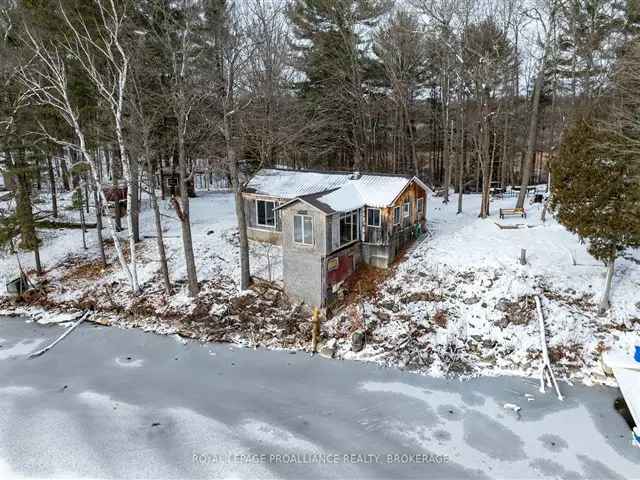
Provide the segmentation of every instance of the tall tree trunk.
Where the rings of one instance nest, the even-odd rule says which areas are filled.
[[[189,296],[194,297],[199,293],[199,289],[193,247],[192,235],[190,221],[189,200],[187,162],[184,145],[186,126],[183,122],[186,120],[186,115],[179,115],[178,138],[178,162],[180,190],[180,203],[174,198],[173,203],[180,219],[184,253],[185,257],[186,268]]]
[[[63,149],[63,154],[60,159],[60,165],[62,173],[61,175],[63,187],[64,191],[69,192],[70,188],[69,179],[69,174],[67,165],[66,156],[64,155],[64,151]]]
[[[485,218],[489,216],[489,210],[490,188],[490,169],[488,164],[487,166],[488,159],[485,159],[484,163],[481,167],[482,188],[481,199],[481,208],[479,216],[482,218]]]
[[[101,186],[97,163],[96,159],[92,157],[87,149],[87,147],[83,132],[76,117],[70,115],[71,123],[78,139],[80,153],[86,162],[90,167],[90,171],[94,184],[98,186],[98,191],[103,205],[107,204],[107,199]],[[137,293],[137,283],[134,279],[123,252],[120,239],[117,234],[116,226],[111,218],[108,214],[106,217],[108,227],[111,233],[118,259],[121,267],[126,275],[133,292]]]
[[[133,241],[136,243],[140,242],[139,219],[140,208],[139,195],[139,188],[140,184],[139,177],[139,168],[137,160],[133,160],[129,155],[131,181],[132,189],[133,190],[131,198],[131,220]]]
[[[607,311],[610,307],[610,296],[612,284],[615,268],[615,257],[611,257],[613,258],[607,262],[607,273],[604,292],[599,306],[599,313],[603,313]]]
[[[98,194],[97,188],[101,188],[100,186],[96,186],[94,181],[92,183],[93,187],[94,203],[96,211],[96,228],[101,261],[103,267],[107,267],[107,263],[102,232],[103,226],[102,205],[101,198]]]
[[[36,270],[38,274],[38,275],[42,275],[44,273],[43,268],[41,262],[40,254],[38,245],[36,245],[34,249],[34,259]]]
[[[523,208],[527,194],[527,189],[531,172],[534,154],[537,141],[539,112],[541,92],[544,85],[546,58],[546,50],[548,46],[549,39],[547,38],[545,46],[545,50],[534,85],[531,114],[528,133],[526,150],[522,174],[522,178],[519,195],[516,204],[516,208]]]
[[[244,290],[248,289],[251,283],[249,252],[249,247],[247,230],[246,213],[244,207],[244,202],[242,194],[242,188],[239,170],[235,156],[235,152],[232,148],[228,153],[232,154],[233,183],[235,202],[235,208],[239,231],[240,249],[240,289]]]
[[[77,189],[78,195],[79,196],[78,203],[78,208],[80,220],[82,236],[83,245],[83,249],[87,251],[86,234],[86,228],[84,208],[83,201],[84,203],[83,189],[84,185],[80,184]]]
[[[158,165],[158,170],[160,187],[161,195],[161,200],[165,201],[166,197],[166,181],[164,175],[164,164],[163,159],[164,158],[160,157]]]
[[[106,151],[107,156],[111,153],[112,179],[112,184],[116,192],[119,192],[120,184],[120,180],[122,176],[122,161],[118,151],[114,156],[114,152],[110,151]],[[121,208],[120,201],[118,193],[118,198],[114,204],[114,211],[116,231],[122,231],[121,215]]]
[[[227,156],[227,163],[231,172],[232,185],[234,192],[236,219],[238,223],[240,247],[240,290],[247,290],[251,284],[249,246],[247,228],[246,215],[242,193],[243,189],[233,133],[233,123],[234,119],[232,114],[225,114],[223,118],[223,132],[225,140]]]
[[[448,120],[448,106],[447,108],[447,113],[445,116],[444,132],[443,143],[443,166],[444,170],[443,191],[443,203],[449,203],[449,188],[451,183],[450,174],[450,148],[449,143]]]
[[[459,155],[458,162],[459,160],[458,173],[458,203],[457,214],[461,214],[463,210],[464,177],[465,163],[465,158],[466,154],[465,149],[465,140],[464,107],[462,100],[460,103],[460,128],[459,151]]]
[[[445,71],[443,80],[441,86],[442,91],[443,125],[443,167],[444,171],[443,186],[443,203],[446,204],[449,202],[449,189],[451,182],[450,173],[450,149],[449,126],[449,116],[450,112],[449,107],[450,100],[449,91],[449,51],[447,46],[446,62],[444,70]]]
[[[57,192],[54,172],[53,165],[50,154],[48,152],[46,155],[47,164],[47,168],[51,193],[52,207],[52,215],[54,218],[58,218],[58,211]]]
[[[124,144],[124,140],[122,136],[121,128],[119,125],[116,129],[116,133],[121,161],[124,175],[127,185],[127,226],[128,230],[127,234],[129,247],[129,266],[133,281],[133,288],[134,294],[139,293],[140,289],[137,276],[137,265],[136,242],[134,236],[135,232],[134,227],[134,197],[137,197],[137,183],[134,183],[133,170],[135,169],[132,167],[133,161],[127,153]]]
[[[17,172],[14,178],[16,193],[16,215],[18,220],[21,238],[20,245],[23,248],[34,252],[36,270],[39,276],[43,273],[39,251],[39,241],[35,227],[31,194],[30,176],[27,172],[27,166],[25,158],[25,148],[20,146],[14,164]]]
[[[509,114],[505,112],[505,117],[504,121],[502,141],[502,155],[500,167],[500,183],[502,188],[506,187],[508,183],[507,179],[508,165],[509,162],[508,157],[508,146],[509,118]]]
[[[84,206],[86,210],[86,213],[90,213],[89,192],[88,183],[86,174],[82,174],[81,181],[83,185],[84,191]]]
[[[156,193],[156,187],[155,174],[150,157],[149,147],[145,146],[147,163],[147,170],[149,177],[149,194],[151,201],[154,214],[154,221],[156,233],[156,238],[161,268],[162,277],[166,295],[169,296],[173,294],[169,274],[168,265],[163,235],[160,210],[158,199]]]

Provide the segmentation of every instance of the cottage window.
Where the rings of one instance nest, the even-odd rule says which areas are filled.
[[[417,212],[418,214],[422,214],[424,209],[424,198],[418,198],[416,201],[416,206]]]
[[[406,218],[410,217],[410,202],[407,202],[403,204],[403,217]]]
[[[396,225],[400,224],[401,216],[401,208],[400,206],[396,206],[395,208],[394,206],[394,215],[393,217],[394,225]]]
[[[380,209],[376,208],[368,208],[367,211],[367,225],[369,226],[376,227],[380,227],[381,223],[380,214]]]
[[[359,211],[355,210],[350,212],[344,213],[340,215],[340,246],[344,245],[358,239],[359,238],[358,231],[358,212]]]
[[[294,217],[294,242],[307,245],[313,245],[313,221],[311,216],[307,215],[300,215],[296,214]]]
[[[256,221],[257,225],[262,226],[271,227],[275,227],[275,201],[257,200],[256,203]]]

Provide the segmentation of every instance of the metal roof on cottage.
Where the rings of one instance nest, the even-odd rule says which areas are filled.
[[[322,192],[340,187],[346,183],[352,175],[351,173],[331,173],[307,171],[279,169],[261,169],[253,176],[246,187],[245,191],[249,193],[286,199],[292,199],[299,196]]]
[[[427,186],[416,177],[397,175],[346,173],[330,173],[271,169],[261,169],[250,181],[246,190],[249,193],[292,200],[278,208],[283,207],[294,201],[303,201],[315,207],[328,214],[353,210],[365,206],[381,208],[387,207],[393,204],[395,200],[412,181],[416,181],[421,187],[427,190]]]

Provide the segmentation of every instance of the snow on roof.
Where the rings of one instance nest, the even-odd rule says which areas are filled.
[[[353,180],[338,189],[324,195],[316,198],[316,201],[327,206],[335,212],[342,211],[349,211],[363,207],[365,203],[356,185],[359,180]]]
[[[308,196],[314,194],[310,199],[312,204],[320,203],[328,207],[327,211],[348,211],[366,206],[383,208],[392,204],[396,198],[402,191],[415,177],[392,175],[363,174],[358,179],[352,179],[353,173],[327,173],[270,169],[262,169],[250,181],[246,191],[263,195],[290,199]],[[426,186],[416,179],[426,191]],[[323,196],[316,194],[327,191]]]
[[[287,199],[292,199],[304,195],[321,192],[339,187],[347,183],[351,174],[349,173],[327,173],[291,170],[269,169],[261,169],[249,182],[246,189],[247,192]]]

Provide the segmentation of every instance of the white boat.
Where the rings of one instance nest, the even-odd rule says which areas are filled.
[[[616,379],[628,408],[635,422],[636,427],[632,433],[634,445],[640,447],[640,362],[635,360],[633,356],[619,351],[608,351],[603,354],[602,360],[606,371],[608,370],[612,372]]]

